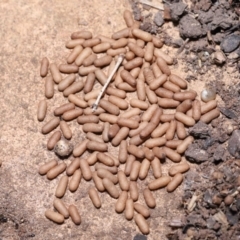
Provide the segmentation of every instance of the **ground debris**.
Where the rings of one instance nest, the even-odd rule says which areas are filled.
[[[195,137],[196,138],[204,139],[210,136],[209,130],[210,132],[210,126],[207,124],[200,121],[196,123],[193,127],[189,128],[189,134]]]
[[[154,19],[154,23],[159,27],[161,27],[164,23],[164,21],[161,11],[159,11],[155,14]]]
[[[171,20],[175,22],[179,21],[180,18],[184,13],[187,6],[185,3],[181,2],[176,2],[178,3],[174,3],[170,5],[170,12]]]
[[[185,39],[185,38],[189,38],[194,39],[201,37],[206,34],[202,28],[202,27],[199,21],[194,18],[193,17],[189,15],[186,15],[182,17],[179,23],[179,32],[181,37]]]
[[[194,5],[195,5],[194,9],[199,10],[201,10],[205,11],[209,10],[212,5],[212,1],[210,0],[201,0],[199,1],[193,0]]]
[[[164,5],[163,18],[166,22],[170,20],[174,22],[175,26],[179,28],[180,36],[184,39],[194,40],[187,43],[190,47],[190,51],[199,51],[197,52],[206,51],[206,47],[212,46],[213,48],[218,47],[211,53],[220,48],[225,53],[230,53],[237,49],[240,41],[238,32],[239,28],[238,15],[240,14],[240,10],[239,4],[234,1],[223,0],[216,2],[209,0],[191,0],[192,3],[190,7],[186,5],[184,1],[181,0],[177,1],[166,1]],[[162,16],[157,12],[153,21],[155,25],[161,27],[163,23]],[[212,64],[222,65],[227,62],[224,57],[220,62],[216,60],[208,61],[210,66]],[[239,55],[236,53],[234,57],[230,55],[229,59],[237,59]],[[211,41],[205,36],[208,31],[211,35]],[[146,28],[153,33],[152,28]],[[203,41],[207,43],[206,45],[202,46]],[[168,41],[170,46],[175,45]],[[217,43],[221,46],[216,46]]]
[[[240,185],[240,166],[239,162],[240,156],[240,132],[239,128],[240,118],[239,98],[240,94],[240,87],[237,74],[232,77],[230,73],[240,70],[239,55],[240,57],[239,23],[237,22],[240,14],[240,6],[239,1],[233,0],[221,0],[217,1],[205,0],[191,0],[191,6],[184,7],[176,9],[176,6],[184,6],[185,1],[179,0],[169,0],[164,2],[163,18],[165,21],[157,31],[164,39],[167,46],[176,47],[181,47],[181,40],[184,39],[189,39],[180,54],[176,55],[186,62],[184,70],[187,74],[186,81],[193,81],[198,79],[214,87],[221,100],[218,100],[219,108],[222,114],[220,118],[214,120],[209,125],[199,122],[189,129],[189,134],[195,138],[194,143],[190,145],[185,153],[186,160],[196,164],[192,170],[186,173],[184,183],[184,193],[182,197],[182,205],[186,213],[185,217],[186,221],[182,227],[177,227],[183,224],[177,220],[168,223],[172,228],[172,232],[167,235],[167,239],[182,239],[186,240],[199,239],[212,239],[216,240],[239,239],[240,233],[239,217],[240,203],[239,192],[235,195]],[[167,24],[172,20],[174,28],[179,30],[181,39],[179,39],[170,31],[164,31],[170,28]],[[188,206],[192,198],[195,199],[195,193],[197,193],[198,198],[190,212]],[[233,200],[230,204],[226,201],[230,195]],[[213,76],[213,79],[207,80],[208,76]],[[175,14],[174,10],[178,10],[180,14]],[[210,38],[205,37],[208,31]],[[239,131],[237,136],[234,137],[236,131]],[[157,22],[152,23],[157,26]],[[149,32],[151,28],[149,24]]]
[[[213,20],[211,24],[211,31],[215,31],[218,28],[224,29],[225,30],[231,27],[232,25],[232,19],[229,17],[223,14],[219,11],[220,12],[215,12]]]
[[[231,155],[237,158],[240,158],[240,130],[235,130],[232,135],[228,142],[228,150]]]
[[[206,222],[202,217],[200,214],[190,213],[187,218],[187,222],[188,222],[195,226],[196,227],[198,227],[205,228],[207,224],[206,223]]]
[[[231,34],[233,35],[229,35],[225,37],[222,41],[220,47],[221,45],[221,49],[226,53],[229,53],[235,50],[239,46],[240,42],[240,36],[236,34]]]
[[[198,144],[193,144],[189,146],[185,153],[185,155],[187,159],[188,160],[192,162],[199,163],[204,162],[208,160],[209,156],[207,152],[208,151],[202,150],[204,149],[199,148]]]
[[[218,109],[221,111],[222,115],[223,114],[227,117],[231,119],[235,119],[238,117],[236,115],[231,109],[222,107]]]

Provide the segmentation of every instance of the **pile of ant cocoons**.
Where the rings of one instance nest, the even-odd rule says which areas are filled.
[[[167,192],[172,192],[184,181],[184,174],[190,167],[184,156],[184,152],[193,141],[193,137],[188,135],[187,128],[192,126],[199,121],[209,123],[220,115],[215,98],[211,92],[210,101],[207,93],[203,94],[204,102],[199,101],[196,91],[189,89],[187,82],[180,77],[172,73],[169,67],[173,62],[173,58],[159,49],[164,45],[161,39],[139,29],[139,23],[134,20],[130,11],[126,10],[123,15],[127,27],[115,33],[110,37],[100,35],[93,37],[92,33],[84,30],[72,33],[71,40],[67,42],[66,47],[71,50],[65,62],[58,66],[54,63],[49,64],[49,60],[45,57],[41,62],[40,75],[45,79],[45,99],[39,102],[37,115],[38,121],[44,121],[42,128],[42,134],[52,134],[48,139],[47,146],[48,150],[54,151],[60,159],[48,161],[39,167],[39,174],[44,175],[50,180],[59,178],[53,203],[54,210],[48,209],[45,213],[45,217],[61,225],[69,216],[76,225],[81,224],[80,210],[73,204],[68,205],[63,198],[67,190],[73,192],[77,191],[82,178],[90,183],[88,191],[89,196],[95,208],[101,208],[101,200],[99,192],[106,192],[116,200],[115,211],[122,214],[128,220],[134,220],[140,231],[144,234],[148,234],[150,230],[149,222],[150,210],[156,207],[154,191],[165,188]],[[47,100],[54,96],[54,84],[62,94],[67,103],[55,108],[53,117],[49,120],[45,121],[48,105]],[[102,96],[95,111],[92,107],[115,66],[119,55],[124,55],[124,58]],[[86,138],[75,145],[71,143],[73,134],[81,129],[84,133]],[[173,162],[167,174],[162,174],[162,166],[164,162]],[[78,121],[79,129],[70,129],[69,121]],[[75,157],[68,166],[61,157],[71,157]],[[147,188],[139,189],[139,181],[146,181]],[[117,155],[113,155],[108,152],[110,146],[116,149]],[[144,204],[138,202],[139,194],[143,194]],[[149,180],[148,175],[151,168],[154,180]]]

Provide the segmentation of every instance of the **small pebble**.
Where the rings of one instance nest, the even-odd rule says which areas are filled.
[[[73,146],[69,141],[63,140],[61,140],[57,142],[54,148],[54,151],[58,156],[63,157],[69,156],[72,152],[73,150]]]

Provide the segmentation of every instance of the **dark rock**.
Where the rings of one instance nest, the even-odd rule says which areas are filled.
[[[199,22],[202,24],[206,24],[212,21],[214,16],[214,14],[210,9],[208,12],[200,11],[198,17]]]
[[[155,26],[150,22],[142,22],[144,23],[140,25],[140,29],[144,31],[148,32],[152,34],[156,34],[157,32],[157,27]]]
[[[160,11],[156,13],[154,17],[154,23],[159,27],[160,27],[164,24],[164,20],[162,16],[162,14]]]
[[[239,46],[240,40],[240,36],[235,34],[231,34],[233,35],[226,36],[221,43],[221,48],[225,53],[229,53],[233,51]]]
[[[187,6],[187,5],[182,2],[178,2],[178,3],[171,4],[170,6],[170,10],[171,20],[176,22],[179,21],[180,17],[181,16],[182,16]]]
[[[236,158],[240,158],[240,130],[234,130],[231,137],[228,141],[228,150],[230,154]]]
[[[206,139],[200,142],[199,141],[199,145],[200,145],[202,149],[207,150],[209,150],[207,149],[213,146],[216,147],[214,145],[216,140],[217,139],[215,139],[211,137],[207,137]]]
[[[220,112],[227,117],[231,119],[237,118],[237,117],[233,111],[228,108],[224,108],[223,107],[219,108]]]
[[[189,134],[195,137],[196,138],[201,138],[203,139],[209,137],[209,130],[210,130],[208,125],[203,122],[200,121],[193,126],[194,127],[189,128]]]
[[[133,240],[147,240],[147,237],[144,235],[138,234],[134,236]]]
[[[215,13],[213,20],[211,24],[211,30],[214,31],[218,28],[224,29],[225,30],[231,27],[232,25],[232,19],[228,16],[224,14],[220,13],[216,14]]]
[[[138,5],[133,2],[132,2],[131,6],[133,11],[134,18],[136,21],[140,21],[142,17],[140,7],[139,9]]]
[[[189,15],[186,15],[182,17],[179,23],[179,30],[181,37],[186,38],[191,38],[195,39],[200,37],[206,34],[207,33],[204,33],[200,23],[194,18]]]
[[[193,162],[200,163],[208,160],[208,156],[209,158],[207,151],[204,150],[199,148],[200,147],[196,144],[191,144],[188,148],[185,153],[186,158],[190,161]]]
[[[215,161],[217,162],[227,160],[225,159],[224,158],[224,154],[226,150],[224,146],[223,145],[219,145],[216,149],[213,156],[214,160]]]
[[[156,35],[158,30],[158,27],[155,25],[153,25],[150,33]]]

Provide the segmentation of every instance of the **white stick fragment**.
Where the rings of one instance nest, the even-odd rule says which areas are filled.
[[[98,96],[95,102],[92,106],[92,112],[95,112],[98,106],[100,100],[107,87],[111,81],[112,78],[115,73],[122,62],[124,58],[124,55],[119,55],[117,62],[112,72],[109,76],[106,82],[102,88],[101,91]]]
[[[139,0],[139,3],[147,5],[153,8],[155,8],[159,10],[163,10],[162,11],[164,10],[163,4],[159,3],[154,3],[150,1],[146,0]]]
[[[198,199],[197,195],[194,194],[191,199],[189,203],[187,208],[189,212],[193,211],[194,207],[195,209],[197,199]]]

